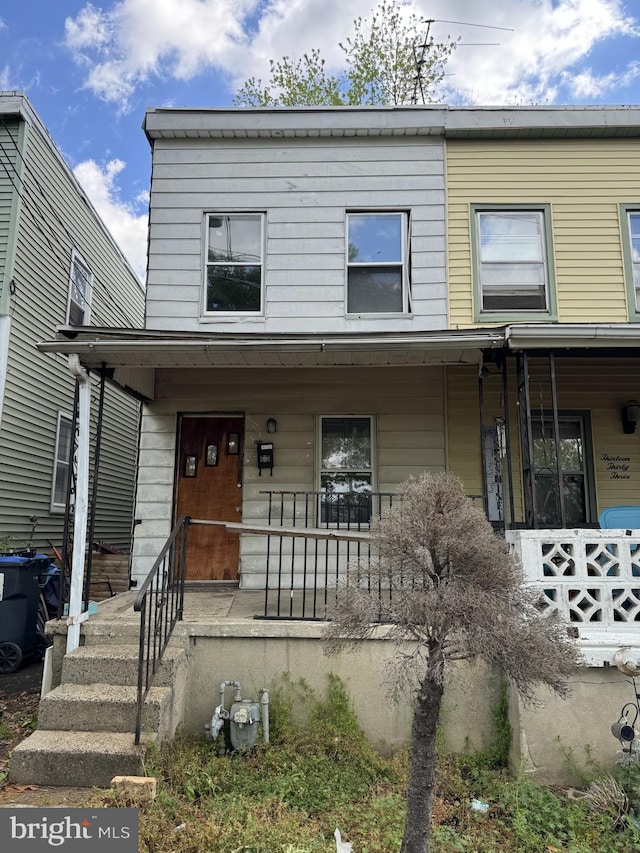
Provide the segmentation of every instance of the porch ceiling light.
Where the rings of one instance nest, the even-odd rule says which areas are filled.
[[[266,427],[267,433],[271,434],[276,433],[277,429],[277,422],[275,418],[271,417],[266,420]],[[640,410],[640,405],[638,406],[639,410]]]
[[[640,403],[636,400],[630,400],[622,407],[622,423],[624,434],[631,434],[635,432],[638,422],[640,419]]]

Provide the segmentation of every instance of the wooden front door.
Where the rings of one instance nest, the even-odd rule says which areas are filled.
[[[182,416],[180,426],[176,517],[189,516],[194,519],[240,522],[242,518],[242,473],[244,434],[244,421],[243,417]],[[194,524],[188,529],[187,566],[187,580],[210,581],[233,581],[238,579],[239,535],[227,532],[224,528]]]

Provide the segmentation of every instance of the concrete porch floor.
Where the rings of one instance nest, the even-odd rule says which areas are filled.
[[[185,590],[183,618],[185,622],[207,622],[228,619],[235,621],[248,619],[253,620],[256,615],[261,615],[264,611],[264,591],[241,590],[237,587],[226,584],[215,585],[199,584],[187,586]],[[134,589],[99,602],[97,618],[115,618],[126,621],[139,621],[139,615],[132,609],[138,592]]]
[[[264,618],[265,594],[263,590],[242,590],[235,586],[227,584],[193,584],[185,588],[183,620],[177,623],[173,634],[175,638],[200,637],[282,637],[321,638],[324,622],[311,619]],[[130,637],[136,632],[140,622],[140,615],[132,609],[137,595],[136,590],[130,590],[99,602],[98,613],[89,617],[82,627],[82,632],[86,637],[106,635],[116,630],[126,630]],[[46,628],[53,633],[66,633],[66,625],[62,619],[62,623],[50,622]],[[281,605],[281,617],[289,615],[288,596],[285,605],[284,596]],[[270,612],[276,612],[270,606]]]

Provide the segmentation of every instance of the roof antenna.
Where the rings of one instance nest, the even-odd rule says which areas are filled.
[[[416,74],[413,79],[414,85],[411,104],[417,105],[419,92],[422,105],[426,103],[423,85],[423,70],[427,61],[426,57],[426,53],[433,43],[433,37],[430,38],[430,33],[431,25],[436,22],[453,24],[461,26],[467,26],[511,32],[516,31],[512,28],[501,27],[490,25],[435,19],[426,19],[427,29],[422,44],[418,45],[413,45],[414,58],[416,70]],[[500,43],[478,43],[479,45],[490,46],[494,46]],[[464,42],[459,46],[465,46]],[[468,43],[469,47],[473,43]]]
[[[432,42],[429,40],[429,36],[431,25],[435,21],[432,19],[426,20],[427,28],[422,44],[417,46],[413,45],[414,58],[416,69],[416,74],[414,78],[414,86],[411,100],[411,104],[416,105],[418,102],[418,90],[420,93],[421,103],[425,105],[425,97],[423,87],[423,67],[426,61],[425,55]],[[418,56],[418,49],[420,52]]]

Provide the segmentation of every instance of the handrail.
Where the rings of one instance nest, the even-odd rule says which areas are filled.
[[[140,743],[143,707],[176,623],[183,618],[187,539],[187,534],[190,518],[186,515],[177,522],[154,564],[143,583],[135,599],[134,610],[140,614],[136,727],[135,732],[135,745]]]

